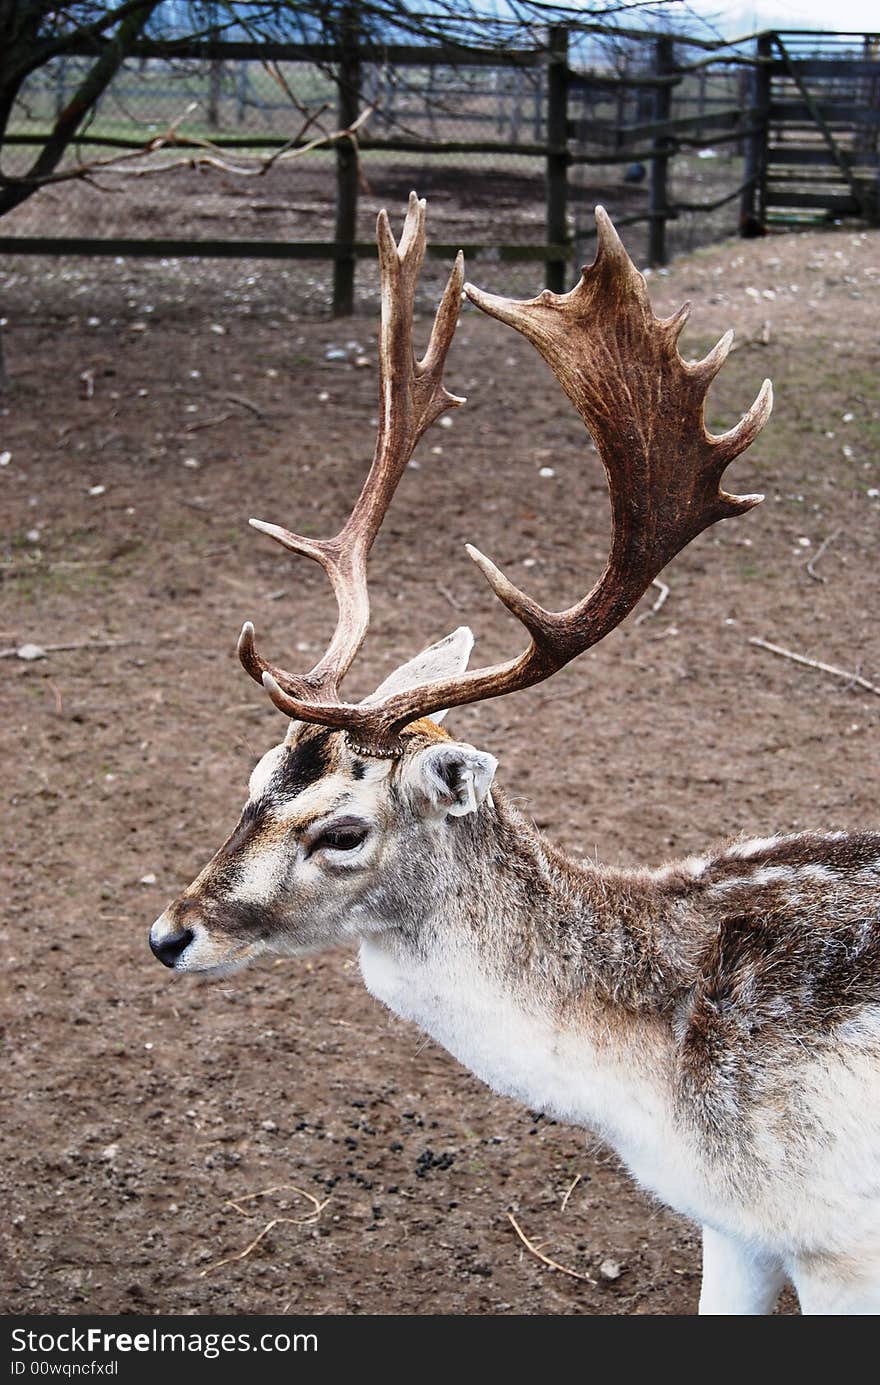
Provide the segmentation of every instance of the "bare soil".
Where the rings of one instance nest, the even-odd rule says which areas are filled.
[[[147,950],[148,924],[203,864],[236,820],[250,767],[285,727],[235,662],[234,640],[245,617],[282,660],[307,660],[323,646],[333,608],[319,571],[285,556],[245,526],[250,513],[328,535],[346,514],[369,460],[375,403],[375,349],[374,290],[361,316],[342,325],[320,320],[302,267],[17,261],[2,287],[10,386],[0,416],[2,543],[0,646],[117,641],[0,662],[3,749],[3,1135],[0,1308],[8,1312],[691,1314],[700,1282],[696,1229],[652,1202],[590,1137],[499,1100],[422,1035],[384,1012],[362,989],[353,954],[268,962],[221,982],[169,976]],[[722,245],[683,260],[651,283],[658,312],[695,300],[684,352],[700,354],[731,324],[740,344],[713,390],[709,424],[729,427],[771,374],[779,402],[766,434],[730,471],[731,488],[768,494],[758,511],[706,533],[670,566],[668,600],[540,688],[455,715],[453,730],[499,755],[501,781],[565,848],[613,862],[661,861],[735,832],[877,825],[877,697],[863,688],[751,647],[755,636],[880,682],[877,620],[880,236],[842,230]],[[461,544],[472,539],[549,605],[573,602],[600,571],[609,528],[604,483],[579,421],[527,343],[466,309],[447,376],[470,403],[423,442],[374,551],[374,629],[354,677],[364,693],[399,660],[466,619],[475,628],[481,660],[507,654],[520,636],[466,560]],[[547,1268],[517,1239],[508,1212],[545,1254],[596,1283]],[[236,1259],[274,1217],[283,1217],[248,1254]]]

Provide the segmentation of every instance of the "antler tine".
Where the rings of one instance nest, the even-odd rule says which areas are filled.
[[[469,545],[468,552],[499,598],[531,634],[527,649],[511,661],[406,690],[369,705],[342,704],[335,689],[361,642],[368,617],[365,558],[406,462],[423,430],[443,409],[460,402],[442,388],[442,369],[456,323],[462,269],[460,256],[450,277],[424,359],[413,360],[410,328],[416,279],[424,252],[424,204],[412,197],[400,245],[395,245],[384,214],[379,223],[382,311],[379,436],[371,470],[352,515],[336,539],[325,542],[303,539],[273,525],[258,525],[279,542],[322,563],[330,574],[340,606],[340,620],[328,653],[310,675],[296,679],[264,663],[253,650],[252,627],[244,627],[241,644],[243,663],[263,682],[276,705],[291,716],[346,729],[375,754],[394,754],[405,725],[441,708],[498,696],[544,680],[619,624],[670,559],[708,525],[752,508],[763,497],[730,495],[719,488],[727,464],[753,441],[771,413],[772,391],[768,380],[742,421],[719,437],[707,433],[704,421],[705,396],[731,345],[729,332],[702,361],[689,364],[678,354],[677,341],[687,316],[687,305],[665,321],[653,316],[643,276],[635,269],[604,210],[597,207],[597,257],[570,294],[545,293],[521,303],[487,294],[467,285],[465,291],[477,306],[525,334],[548,363],[592,435],[607,473],[612,512],[612,542],[606,569],[590,592],[568,610],[549,612],[513,584],[490,559]]]
[[[266,686],[274,702],[291,716],[332,724],[345,724],[338,689],[365,638],[369,622],[369,601],[366,573],[367,556],[412,453],[426,428],[445,410],[466,402],[443,388],[442,373],[457,323],[464,278],[463,257],[459,252],[437,311],[426,355],[416,362],[412,345],[412,323],[418,278],[426,247],[425,223],[426,203],[412,193],[399,244],[395,242],[385,210],[379,213],[377,228],[381,290],[381,318],[379,344],[379,427],[373,460],[361,493],[345,525],[332,540],[312,540],[277,525],[251,519],[250,523],[289,550],[321,563],[330,578],[339,608],[335,632],[321,660],[306,675],[295,676],[267,662],[255,649],[253,625],[244,625],[237,649],[248,674]]]
[[[574,626],[581,635],[592,625],[592,644],[626,613],[669,560],[709,524],[754,507],[761,496],[732,496],[718,488],[722,472],[756,437],[772,409],[772,388],[768,380],[742,422],[718,438],[706,432],[703,417],[704,399],[730,348],[732,333],[727,333],[703,361],[690,366],[679,356],[676,341],[686,320],[689,304],[664,322],[653,316],[643,276],[635,269],[605,211],[597,207],[598,249],[596,259],[573,291],[559,296],[546,292],[528,303],[502,299],[466,286],[466,294],[483,310],[516,328],[531,341],[551,367],[592,434],[606,470],[612,504],[613,534],[609,566],[600,583],[585,599],[550,622],[560,634]],[[484,560],[480,565],[500,599],[518,615],[522,595],[497,580],[502,575]],[[534,636],[535,613],[527,624]]]
[[[382,717],[372,730],[388,742],[409,721],[438,709],[505,694],[545,679],[617,626],[672,557],[710,524],[753,508],[763,497],[730,495],[719,488],[724,468],[755,439],[772,409],[772,388],[768,380],[742,421],[718,438],[706,432],[703,415],[705,396],[731,348],[732,333],[726,333],[704,360],[688,365],[678,353],[677,342],[688,315],[689,304],[664,321],[653,316],[644,277],[635,269],[605,211],[597,207],[597,257],[570,294],[556,295],[548,291],[525,303],[498,297],[466,285],[465,293],[478,307],[524,334],[546,360],[592,434],[606,471],[612,508],[612,544],[606,569],[588,595],[565,611],[549,612],[514,585],[490,559],[468,544],[467,551],[497,595],[531,635],[529,646],[512,661],[399,693],[374,710]]]

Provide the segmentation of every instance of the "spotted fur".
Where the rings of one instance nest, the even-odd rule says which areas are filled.
[[[603,1135],[646,1188],[704,1225],[704,1312],[768,1312],[785,1277],[794,1280],[806,1312],[880,1310],[880,833],[813,833],[739,840],[654,870],[625,870],[572,862],[551,845],[486,780],[471,810],[464,798],[470,764],[485,778],[485,759],[429,723],[411,729],[397,760],[365,759],[341,733],[295,724],[285,745],[263,758],[240,823],[203,873],[158,923],[194,932],[178,970],[224,969],[267,951],[297,953],[357,938],[365,984],[396,1012],[417,1022],[493,1088]],[[310,850],[323,823],[355,820],[370,828],[364,847],[354,852]]]

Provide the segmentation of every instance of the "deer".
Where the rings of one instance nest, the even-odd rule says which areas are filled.
[[[639,1185],[702,1228],[701,1315],[771,1314],[786,1282],[794,1286],[803,1315],[880,1312],[880,833],[811,831],[736,839],[659,867],[627,868],[568,858],[531,825],[496,783],[496,756],[452,737],[442,724],[449,709],[521,690],[548,678],[619,625],[670,561],[708,526],[751,510],[763,497],[722,491],[722,473],[757,437],[773,407],[769,380],[739,423],[719,436],[706,431],[705,397],[731,346],[732,330],[699,362],[685,362],[677,345],[690,305],[664,320],[654,316],[646,286],[602,207],[596,209],[597,253],[573,290],[518,302],[466,285],[459,253],[439,303],[424,357],[413,348],[415,293],[426,246],[426,205],[412,193],[399,244],[384,211],[379,215],[379,419],[373,462],[348,520],[331,540],[301,536],[271,522],[249,521],[285,549],[321,564],[337,597],[338,621],[322,658],[304,675],[287,672],[258,653],[253,624],[245,623],[237,646],[242,665],[289,721],[285,737],[258,760],[239,822],[212,860],[151,927],[150,947],[175,973],[224,975],[265,954],[292,956],[357,942],[362,979],[373,997],[426,1032],[494,1091],[597,1135],[614,1150]],[[613,520],[608,564],[588,594],[567,610],[547,611],[473,546],[467,551],[500,601],[528,632],[526,649],[506,662],[468,670],[474,636],[463,626],[404,663],[363,701],[347,702],[340,689],[369,629],[367,557],[407,463],[429,424],[465,402],[444,388],[444,369],[463,298],[525,336],[546,361],[589,431],[605,469]]]

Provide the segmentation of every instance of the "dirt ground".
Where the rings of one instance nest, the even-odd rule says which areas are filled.
[[[700,1253],[694,1229],[638,1191],[610,1154],[585,1136],[495,1097],[438,1048],[366,995],[352,954],[264,963],[221,982],[170,976],[147,950],[148,924],[214,851],[237,817],[252,762],[284,732],[283,721],[238,667],[233,646],[244,617],[283,661],[314,657],[329,633],[332,604],[317,568],[288,557],[245,525],[251,513],[322,535],[334,532],[356,493],[371,451],[375,349],[374,290],[353,322],[316,321],[303,270],[275,266],[20,261],[8,262],[1,288],[10,386],[0,414],[1,646],[40,643],[48,658],[0,660],[3,760],[3,1135],[0,1310],[11,1312],[137,1313],[678,1314],[695,1311]],[[540,688],[453,715],[451,728],[499,756],[501,781],[562,846],[612,862],[661,861],[735,832],[877,825],[877,693],[751,647],[756,636],[880,683],[877,598],[880,235],[845,230],[724,244],[692,256],[650,282],[658,311],[695,300],[683,349],[696,355],[732,324],[740,343],[712,392],[710,425],[731,425],[771,374],[777,410],[761,441],[728,473],[733,490],[767,492],[763,507],[704,535],[670,566],[668,600]],[[423,441],[373,554],[373,632],[354,676],[364,694],[396,663],[465,619],[475,627],[481,661],[509,653],[520,636],[462,552],[470,539],[554,607],[575,601],[601,570],[608,527],[605,486],[578,419],[526,342],[465,309],[446,378],[470,403]],[[596,1284],[547,1268],[518,1241],[508,1211],[543,1252]]]

